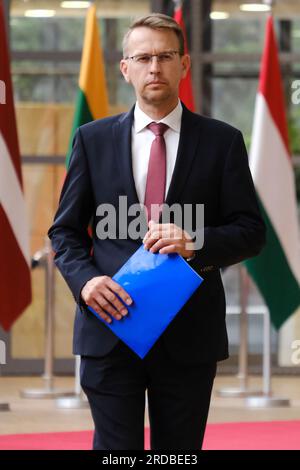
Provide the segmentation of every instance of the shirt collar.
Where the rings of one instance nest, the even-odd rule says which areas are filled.
[[[154,122],[160,122],[165,124],[169,126],[174,131],[179,133],[180,131],[182,112],[182,105],[179,99],[177,106],[166,116],[162,119]],[[154,121],[153,119],[143,112],[139,106],[138,102],[136,102],[134,113],[134,133],[138,133],[147,127],[147,125]]]

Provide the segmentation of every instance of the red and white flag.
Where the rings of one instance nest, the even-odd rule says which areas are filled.
[[[189,70],[185,78],[182,79],[179,86],[179,97],[183,102],[187,108],[194,112],[195,110],[195,106],[192,87],[191,70]],[[185,45],[185,53],[188,54],[187,42],[186,31],[183,16],[182,6],[180,6],[175,9],[174,16],[174,20],[178,23],[181,28],[183,32]]]
[[[8,47],[2,2],[0,2],[0,324],[5,330],[9,330],[13,323],[31,302],[31,288],[29,242],[29,231],[27,222],[22,180],[20,156],[17,134],[10,69]]]

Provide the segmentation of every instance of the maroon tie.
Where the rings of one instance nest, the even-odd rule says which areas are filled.
[[[146,185],[145,197],[144,204],[147,209],[148,221],[151,220],[158,222],[161,210],[160,207],[163,204],[165,195],[166,175],[166,146],[164,136],[163,136],[168,128],[167,124],[151,122],[147,127],[155,134],[155,138],[152,143],[150,153]],[[151,206],[155,204],[155,208]]]

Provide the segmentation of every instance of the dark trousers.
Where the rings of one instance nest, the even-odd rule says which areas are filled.
[[[170,358],[160,339],[143,360],[130,350],[121,340],[108,355],[101,357],[81,356],[81,385],[88,398],[95,427],[93,448],[99,450],[133,450],[144,449],[145,390],[147,390],[148,398],[151,450],[201,450],[209,408],[211,393],[216,371],[216,363],[202,364],[190,366],[178,365]]]

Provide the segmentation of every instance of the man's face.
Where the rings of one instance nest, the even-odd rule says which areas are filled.
[[[120,68],[125,80],[133,85],[138,100],[150,104],[157,105],[169,102],[176,102],[178,95],[178,88],[180,80],[186,76],[190,64],[189,55],[180,56],[177,52],[170,61],[159,61],[157,57],[153,57],[149,63],[140,63],[130,59],[123,59],[120,64]],[[131,32],[128,41],[126,56],[130,57],[142,54],[159,54],[163,52],[174,51],[179,51],[179,42],[177,36],[173,31],[159,30],[154,30],[147,27],[138,27]]]

